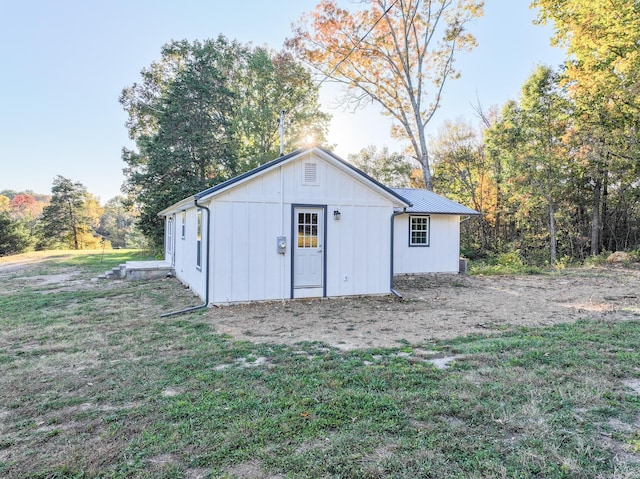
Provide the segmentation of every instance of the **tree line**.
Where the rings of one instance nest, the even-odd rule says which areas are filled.
[[[426,187],[478,210],[483,216],[463,221],[462,250],[472,258],[493,257],[510,251],[526,262],[540,264],[582,259],[606,251],[638,249],[640,242],[640,6],[636,0],[617,0],[595,3],[590,0],[534,0],[530,6],[538,11],[538,23],[551,22],[554,28],[553,44],[566,50],[566,63],[557,69],[539,65],[523,85],[520,96],[502,107],[485,112],[479,103],[474,110],[480,121],[477,129],[466,121],[447,122],[429,143],[423,132],[440,104],[444,83],[460,74],[455,69],[454,56],[475,46],[475,39],[467,30],[473,19],[482,15],[482,2],[464,1],[457,4],[435,0],[414,2],[371,0],[368,6],[354,12],[340,8],[334,0],[322,0],[311,15],[303,17],[288,44],[314,69],[347,86],[344,104],[376,103],[393,121],[392,133],[409,145],[402,154],[366,149],[349,159],[381,181]],[[407,156],[415,168],[407,168]],[[423,182],[415,173],[421,169]]]
[[[465,122],[449,123],[441,130],[435,142],[437,190],[470,205],[483,213],[483,217],[465,224],[465,250],[471,257],[514,250],[531,263],[554,263],[566,258],[579,260],[606,251],[639,249],[640,243],[640,62],[640,4],[631,0],[618,0],[606,3],[583,0],[535,0],[532,5],[539,9],[539,22],[552,21],[555,29],[554,43],[566,49],[567,59],[559,69],[539,65],[523,86],[518,100],[508,101],[500,111],[484,112],[478,106],[477,111],[482,121],[478,131]]]
[[[279,121],[282,110],[286,111],[286,152],[304,145],[311,134],[316,144],[324,144],[329,117],[318,105],[318,85],[331,80],[344,85],[343,105],[354,109],[374,103],[392,120],[392,135],[406,143],[406,151],[394,152],[369,146],[349,157],[349,161],[389,186],[426,187],[478,210],[483,216],[463,221],[462,248],[465,255],[476,258],[512,253],[529,262],[538,264],[581,259],[605,251],[637,249],[640,241],[640,5],[635,0],[613,0],[605,4],[582,0],[533,0],[540,23],[552,22],[555,30],[552,41],[567,52],[567,60],[561,68],[537,67],[515,100],[485,111],[479,103],[475,108],[478,127],[464,121],[446,122],[431,142],[424,131],[442,102],[445,83],[461,75],[454,65],[458,53],[472,50],[476,41],[469,29],[482,12],[484,2],[431,0],[404,1],[370,0],[352,11],[339,7],[334,0],[321,0],[315,10],[298,21],[282,52],[242,43],[222,37],[200,41],[173,41],[162,47],[159,60],[142,69],[140,81],[123,89],[119,100],[129,117],[126,126],[135,148],[122,150],[125,180],[117,207],[130,212],[151,246],[163,247],[163,224],[157,213],[169,205],[279,156]],[[36,246],[45,246],[47,240],[76,247],[90,243],[89,232],[97,233],[96,214],[74,213],[65,217],[85,220],[83,227],[67,229],[64,238],[43,233]],[[51,226],[66,209],[52,200],[65,191],[53,192],[51,205],[41,215]],[[36,231],[28,222],[16,227],[15,232]],[[91,198],[82,193],[84,207],[90,209]],[[82,187],[71,182],[70,191],[81,192]],[[48,232],[60,231],[60,224]]]
[[[118,196],[106,202],[104,206],[80,183],[58,175],[53,181],[51,195],[37,194],[31,191],[21,192],[6,190],[0,192],[0,256],[15,254],[35,250],[58,249],[74,249],[119,248],[137,248],[146,246],[146,241],[135,225],[136,215],[124,206],[124,197]]]

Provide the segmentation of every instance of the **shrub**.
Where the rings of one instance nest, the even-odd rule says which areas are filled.
[[[522,274],[537,274],[541,273],[540,267],[525,264],[518,250],[514,250],[508,252],[502,253],[485,261],[472,261],[469,269],[469,273],[479,275]]]
[[[597,266],[602,266],[607,264],[607,259],[612,252],[605,250],[600,253],[601,254],[588,256],[584,261],[584,266],[588,266],[592,267]]]

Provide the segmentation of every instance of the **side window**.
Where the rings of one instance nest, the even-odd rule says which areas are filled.
[[[202,210],[198,208],[197,212],[196,241],[196,246],[197,250],[196,255],[196,265],[198,269],[202,269]]]
[[[410,216],[410,231],[409,246],[429,246],[430,226],[430,216]]]
[[[186,211],[182,211],[181,216],[181,239],[184,240],[186,235]]]
[[[167,244],[166,249],[169,254],[172,250],[173,238],[173,217],[169,217],[167,223],[167,230],[166,234]]]

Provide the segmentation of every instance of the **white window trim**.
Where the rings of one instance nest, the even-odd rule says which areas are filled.
[[[430,215],[410,215],[408,220],[409,224],[409,234],[408,243],[409,247],[430,247]],[[413,231],[414,233],[412,218],[417,218],[426,219],[426,243],[419,242],[413,243]],[[417,232],[421,232],[424,230],[414,230]]]
[[[172,253],[173,243],[173,217],[168,217],[167,226],[167,232],[166,236],[167,242],[167,246],[166,248],[168,253]]]

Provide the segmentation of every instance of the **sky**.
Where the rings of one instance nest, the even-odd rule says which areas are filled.
[[[53,179],[59,175],[81,183],[103,203],[119,194],[123,182],[121,153],[122,147],[133,148],[125,126],[127,117],[118,100],[122,89],[140,80],[140,71],[159,58],[161,47],[172,40],[216,38],[220,33],[231,39],[280,50],[286,38],[291,36],[291,24],[315,7],[318,0],[246,0],[242,3],[217,0],[0,0],[0,189],[50,194]],[[550,46],[551,28],[532,24],[537,12],[528,9],[529,0],[485,0],[485,15],[468,27],[477,38],[478,48],[457,58],[456,63],[463,77],[448,83],[441,107],[427,128],[427,133],[433,137],[445,121],[463,118],[476,123],[472,106],[479,101],[487,109],[517,98],[522,84],[538,64],[556,66],[562,63],[564,52]],[[335,107],[336,88],[325,84],[321,91],[321,103],[324,110],[333,115],[328,140],[337,155],[345,158],[369,145],[389,146],[392,151],[400,151],[402,146],[390,138],[390,120],[373,107],[355,114]]]

